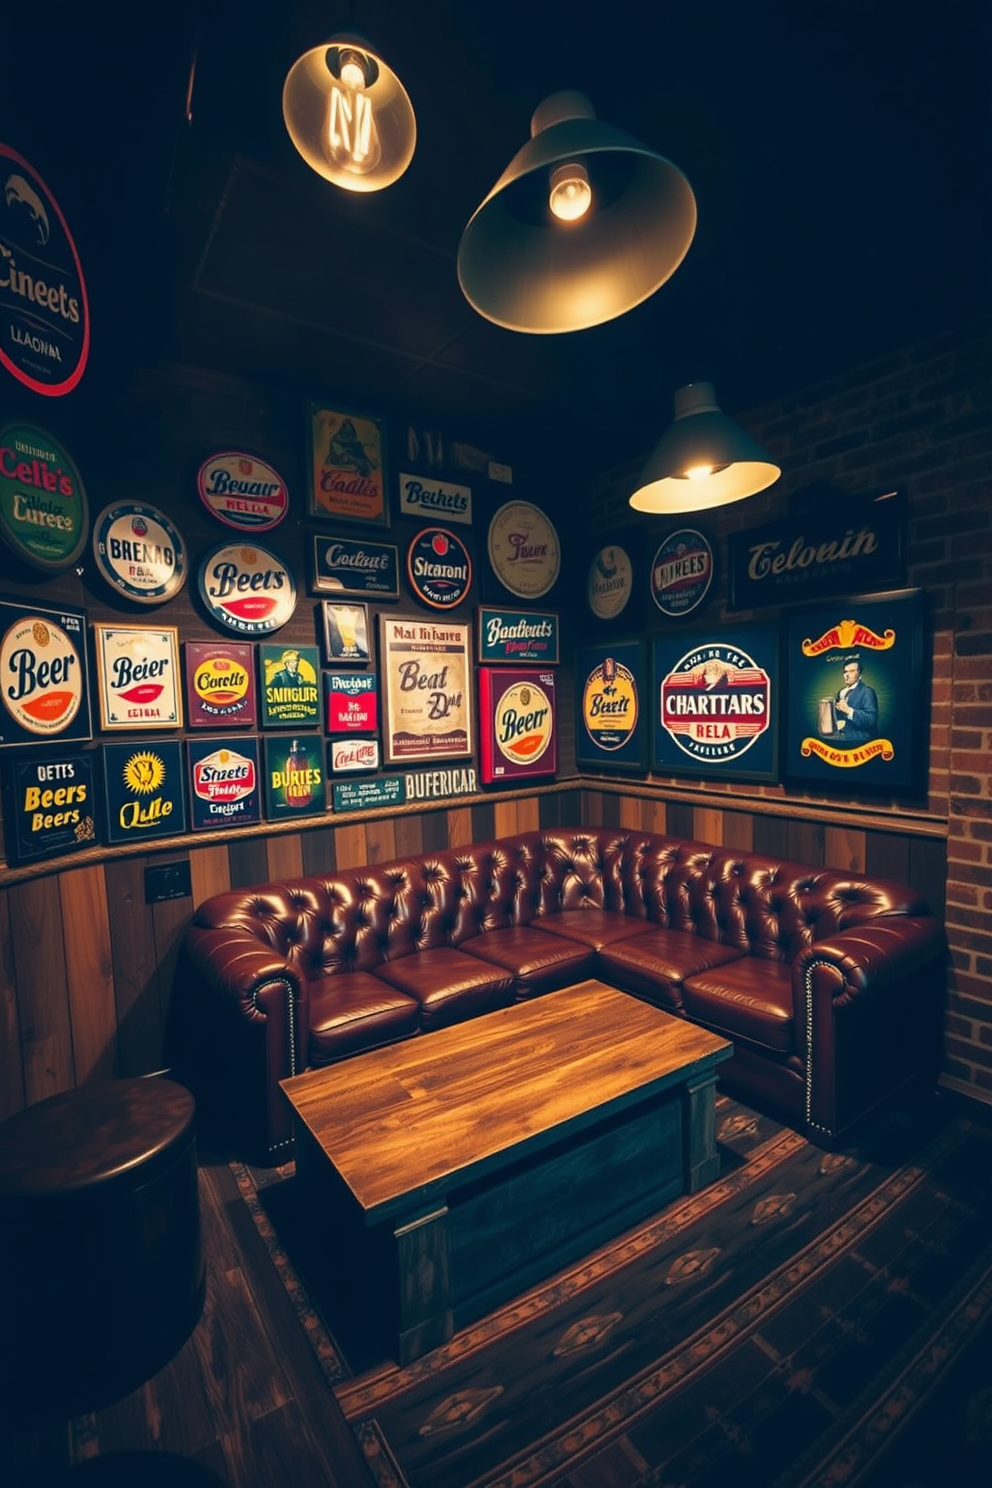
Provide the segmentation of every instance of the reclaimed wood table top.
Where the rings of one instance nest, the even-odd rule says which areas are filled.
[[[713,1067],[733,1052],[730,1042],[592,979],[404,1042],[377,1049],[280,1082],[293,1108],[372,1222],[419,1198],[425,1200],[505,1164],[510,1150],[514,1158],[535,1151]]]

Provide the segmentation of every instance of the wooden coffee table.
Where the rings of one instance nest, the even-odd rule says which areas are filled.
[[[298,1184],[303,1202],[319,1229],[319,1253],[336,1288],[358,1289],[369,1321],[402,1364],[447,1340],[455,1330],[650,1214],[684,1191],[694,1191],[717,1176],[714,1105],[717,1065],[733,1052],[727,1041],[597,981],[586,982],[281,1082],[294,1114]]]

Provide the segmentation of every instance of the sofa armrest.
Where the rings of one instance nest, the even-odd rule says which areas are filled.
[[[941,1057],[943,1004],[946,987],[946,940],[941,924],[932,916],[885,915],[817,942],[800,953],[793,964],[793,1003],[797,1048],[806,1068],[806,1118],[816,1137],[836,1145],[859,1120],[906,1089],[935,1085]]]

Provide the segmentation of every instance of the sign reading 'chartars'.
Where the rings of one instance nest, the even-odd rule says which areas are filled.
[[[705,634],[687,650],[685,638],[656,640],[654,650],[656,712],[655,719],[655,768],[680,773],[687,770],[712,776],[747,774],[747,778],[772,778],[776,763],[773,705],[777,704],[778,635],[775,627],[763,631],[757,627],[728,634]]]

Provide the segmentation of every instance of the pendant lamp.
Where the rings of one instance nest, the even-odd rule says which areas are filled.
[[[546,99],[533,114],[530,140],[522,147],[467,224],[458,250],[458,278],[465,297],[482,316],[510,330],[547,334],[580,330],[611,320],[647,299],[673,274],[685,256],[696,230],[696,200],[687,179],[675,165],[622,131],[597,119],[589,99],[579,92],[561,92]]]
[[[413,156],[416,142],[416,122],[411,102],[398,77],[362,36],[341,32],[326,43],[313,48],[298,58],[288,73],[283,90],[283,117],[296,150],[314,171],[337,186],[356,192],[375,192],[394,183],[405,172]]]
[[[658,442],[645,465],[637,490],[629,497],[630,505],[640,511],[671,514],[698,511],[735,502],[770,486],[781,474],[780,468],[742,428],[720,410],[715,401],[713,385],[704,381],[682,387],[675,395],[675,420]]]

